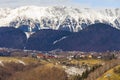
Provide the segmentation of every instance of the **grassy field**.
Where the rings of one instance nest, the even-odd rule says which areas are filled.
[[[27,64],[31,63],[35,63],[37,61],[32,58],[24,58],[12,57],[0,57],[0,61],[5,62],[15,62],[22,61]]]
[[[36,79],[34,80],[37,80],[37,78],[40,79],[37,77],[39,77],[38,72],[39,71],[41,71],[41,74],[43,74],[47,75],[46,71],[50,71],[52,75],[52,73],[54,74],[52,76],[57,73],[59,72],[59,69],[61,71],[61,75],[64,76],[65,79],[66,74],[65,72],[65,68],[62,67],[66,66],[73,67],[73,66],[79,68],[80,68],[81,64],[83,66],[87,65],[92,68],[93,67],[97,64],[97,65],[107,63],[105,62],[109,62],[110,61],[106,61],[98,59],[71,59],[73,60],[66,59],[62,58],[64,59],[39,59],[28,57],[0,57],[0,65],[3,66],[3,69],[5,64],[6,66],[6,62],[8,66],[9,65],[12,67],[7,66],[9,67],[7,67],[9,71],[10,69],[11,71],[8,72],[11,72],[13,70],[14,71],[19,73],[17,74],[15,73],[14,75],[14,72],[10,74],[13,74],[12,78],[13,76],[13,78],[10,79],[13,80],[14,77],[15,77],[15,80],[18,80],[18,78],[16,77],[15,76],[21,77],[22,77],[26,80],[30,80],[31,79],[26,79],[27,77],[24,76],[27,73],[29,73],[29,76],[33,75],[33,73],[31,71],[34,71],[34,75],[35,74],[38,75],[36,78],[33,76],[34,77],[31,77]],[[102,75],[100,74],[101,77],[97,79],[94,80],[120,80],[120,74],[115,74],[113,71],[114,68],[106,72]],[[14,70],[14,67],[19,68],[17,69],[21,68],[19,69],[24,69],[27,71],[22,70],[24,71]],[[53,68],[57,69],[57,72],[53,72],[51,70],[51,69],[55,69]],[[17,63],[21,63],[25,66],[21,66],[21,64],[15,64]],[[65,73],[65,76],[63,75],[62,74],[63,73]],[[49,80],[49,79],[50,78],[47,78],[47,79],[44,80]],[[28,70],[26,69],[29,69],[30,67],[30,71]],[[15,62],[15,63],[11,63],[11,62]],[[118,66],[116,67],[120,67],[120,65]],[[51,77],[49,75],[48,75],[48,77]],[[54,76],[55,78],[56,80],[56,76]],[[14,66],[13,65],[13,64],[16,65]],[[3,70],[2,67],[1,70]],[[3,74],[3,72],[0,73]],[[6,79],[1,79],[4,80]],[[51,80],[52,80],[54,79],[50,79]],[[60,79],[63,80],[64,80],[64,79]],[[22,75],[23,73],[24,75]],[[79,80],[78,78],[77,80]],[[42,69],[39,69],[40,68]],[[6,76],[6,73],[5,74]],[[107,75],[109,76],[106,76]]]
[[[120,74],[118,74],[114,73],[113,69],[115,68],[111,69],[105,73],[99,78],[96,80],[120,80]],[[120,67],[120,65],[116,67],[114,68]]]
[[[58,61],[56,59],[56,61],[52,59],[49,61],[42,59],[41,60],[33,58],[27,57],[0,57],[0,61],[2,61],[4,63],[10,63],[11,62],[20,63],[20,61],[25,63],[26,65],[29,64],[35,64],[40,63],[38,64],[45,65],[51,67],[55,67],[53,66],[61,68],[62,65],[59,64],[59,65],[54,64]]]
[[[105,61],[98,59],[77,59],[79,60],[74,59],[69,61],[70,60],[65,60],[63,59],[62,61],[55,59],[51,59],[47,60],[41,59],[39,60],[34,58],[26,57],[0,57],[0,61],[5,62],[16,62],[16,63],[20,61],[24,62],[26,64],[39,63],[43,65],[51,65],[49,66],[53,65],[51,66],[55,65],[57,66],[57,65],[61,66],[64,64],[58,64],[56,65],[56,63],[61,62],[66,62],[70,64],[78,65],[82,65],[85,64],[90,65],[101,64],[105,62]]]
[[[71,63],[74,64],[81,64],[79,65],[83,64],[87,64],[91,65],[100,64],[104,63],[104,61],[99,59],[87,59],[83,60],[81,59],[79,60],[72,60]]]
[[[56,61],[57,63],[57,60],[51,60],[53,59],[49,60],[43,59],[38,59],[27,57],[0,57],[0,80],[67,80],[66,77],[67,79],[67,74],[62,67],[63,66],[59,64],[55,64]],[[27,73],[27,77],[26,75]]]
[[[15,62],[19,60],[17,58],[9,57],[0,57],[0,61],[11,62]]]

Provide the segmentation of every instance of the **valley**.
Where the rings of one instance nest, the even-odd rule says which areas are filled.
[[[96,80],[98,79],[99,80],[100,76],[102,79],[102,76],[101,75],[105,73],[106,74],[110,72],[105,72],[108,71],[114,68],[115,67],[120,65],[120,58],[119,51],[113,52],[106,52],[102,53],[90,52],[70,51],[49,51],[44,52],[32,50],[23,50],[17,49],[1,48],[0,51],[0,79],[3,80],[17,80],[21,79],[30,80]],[[117,76],[117,74],[114,74],[114,76]],[[119,78],[118,78],[115,80],[119,80]],[[111,72],[110,74],[112,74]],[[27,77],[26,75],[27,73]]]

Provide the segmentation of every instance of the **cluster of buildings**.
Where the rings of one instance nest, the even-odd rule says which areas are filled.
[[[99,59],[111,59],[115,58],[120,59],[120,51],[108,52],[101,52],[103,53],[97,52],[88,52],[74,51],[45,51],[41,52],[43,51],[29,50],[24,50],[16,49],[4,48],[0,48],[0,56],[8,56],[17,57],[15,56],[20,57],[29,57],[41,59],[50,58],[66,58],[71,60],[72,59],[88,59],[86,58],[92,59],[90,58]]]

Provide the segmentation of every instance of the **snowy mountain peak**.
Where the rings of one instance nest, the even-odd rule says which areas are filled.
[[[119,29],[120,29],[120,10],[119,8],[113,9],[108,9],[98,10],[87,8],[81,8],[83,9],[68,7],[63,6],[61,7],[56,6],[52,7],[47,7],[29,6],[22,6],[24,7],[14,8],[16,9],[4,8],[0,8],[0,26],[13,26],[17,28],[21,26],[24,27],[21,25],[30,25],[27,28],[30,30],[48,29],[56,29],[73,31],[75,32],[80,30],[86,27],[91,24],[98,23],[104,23],[109,24]]]

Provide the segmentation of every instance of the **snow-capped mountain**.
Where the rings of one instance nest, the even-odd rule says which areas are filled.
[[[14,27],[24,29],[22,28],[27,28],[28,31],[35,31],[41,29],[49,29],[62,30],[66,30],[76,32],[86,27],[91,24],[98,23],[104,23],[109,24],[118,29],[120,29],[120,8],[112,9],[104,9],[100,10],[85,8],[81,8],[63,7],[46,7],[28,6],[22,6],[24,7],[14,8],[16,9],[4,8],[0,8],[0,26],[12,26]]]

